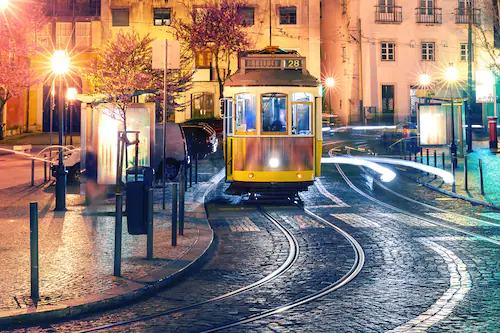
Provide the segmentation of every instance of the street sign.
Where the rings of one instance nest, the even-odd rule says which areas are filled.
[[[152,41],[152,65],[153,69],[165,69],[165,58],[167,58],[167,69],[180,69],[180,42],[175,40],[156,40]],[[167,50],[167,54],[165,57],[165,50]]]

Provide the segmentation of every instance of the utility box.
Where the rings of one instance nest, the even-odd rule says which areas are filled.
[[[150,167],[139,166],[137,167],[129,167],[126,171],[126,201],[127,225],[128,233],[134,235],[147,234],[147,221],[148,207],[154,203],[149,202],[147,193],[150,188],[152,188],[154,177],[154,169]]]

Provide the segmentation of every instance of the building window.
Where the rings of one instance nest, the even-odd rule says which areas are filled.
[[[56,22],[56,46],[55,44],[56,49],[68,49],[70,46],[71,39],[72,35],[72,23],[70,22]]]
[[[197,118],[212,118],[214,114],[214,94],[210,93],[198,93],[196,94],[192,94],[191,99],[192,106],[191,109],[192,114],[192,118],[196,119]]]
[[[75,39],[76,47],[79,48],[89,48],[92,46],[91,39],[91,22],[76,22],[75,25]]]
[[[346,47],[344,45],[341,49],[341,53],[342,61],[343,62],[345,63],[347,59],[346,51]]]
[[[435,5],[434,4],[434,0],[420,0],[420,14],[425,15],[433,15],[434,13],[434,9]]]
[[[119,9],[112,9],[112,26],[129,26],[129,9],[127,8],[123,8]]]
[[[424,61],[435,61],[435,43],[433,42],[423,42],[421,45],[421,59]]]
[[[196,68],[202,69],[203,68],[211,68],[211,53],[209,52],[200,52],[196,53]]]
[[[255,8],[251,7],[243,7],[239,8],[239,13],[241,21],[241,24],[245,27],[249,27],[254,25]]]
[[[297,22],[296,7],[294,6],[288,6],[286,7],[280,7],[279,9],[280,23],[281,25],[296,24]]]
[[[51,47],[52,43],[51,42],[52,37],[50,36],[52,35],[51,30],[52,24],[46,24],[45,26],[38,31],[36,37],[38,45],[42,47],[47,49]]]
[[[460,46],[460,61],[465,62],[469,61],[468,60],[468,44],[466,43],[461,43]],[[474,55],[472,51],[472,60],[474,60]]]
[[[169,26],[171,23],[171,8],[154,8],[154,25],[157,26]]]
[[[381,60],[384,61],[395,61],[395,43],[391,42],[381,42]]]

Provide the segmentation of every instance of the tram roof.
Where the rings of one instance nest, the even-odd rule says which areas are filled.
[[[246,70],[244,74],[239,70],[229,77],[224,85],[233,87],[240,86],[302,86],[317,87],[319,83],[316,78],[308,73],[303,73],[303,71],[297,70],[262,69],[255,70]]]

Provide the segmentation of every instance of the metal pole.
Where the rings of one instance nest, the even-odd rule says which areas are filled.
[[[69,129],[70,141],[70,145],[73,145],[72,127],[72,120],[74,108],[73,101],[70,101],[70,108],[69,125]]]
[[[430,165],[429,156],[429,149],[426,149],[426,160],[428,167]]]
[[[184,225],[185,193],[185,187],[184,170],[186,167],[186,165],[182,163],[180,172],[179,191],[179,235],[183,235],[184,233]]]
[[[455,166],[452,161],[451,166],[451,168],[453,177],[452,190],[452,192],[456,192],[456,187],[455,170]]]
[[[116,193],[116,205],[115,210],[116,208],[115,229],[115,234],[114,265],[114,276],[121,276],[121,260],[122,238],[122,193]]]
[[[442,152],[442,167],[444,171],[446,169],[445,162],[445,152]]]
[[[423,149],[424,148],[420,147],[420,163],[424,164],[423,163]]]
[[[162,209],[165,210],[166,208],[166,130],[167,116],[168,118],[167,111],[167,71],[168,65],[167,67],[168,55],[168,42],[169,41],[165,40],[165,47],[164,70],[164,86],[163,121],[163,143],[162,166]]]
[[[467,130],[466,133],[467,149],[467,153],[472,152],[472,123],[471,125],[472,110],[471,106],[472,102],[472,69],[473,53],[472,30],[472,21],[473,17],[472,0],[467,1],[468,11],[469,16],[468,19],[468,46],[467,50],[468,72],[468,97],[466,113]]]
[[[437,153],[435,149],[434,152],[434,167],[437,167]]]
[[[452,141],[450,146],[452,162],[453,163],[455,169],[457,166],[457,147],[455,141],[455,128],[454,111],[453,90],[453,86],[450,90],[451,94],[451,127]]]
[[[153,257],[153,230],[154,232],[153,225],[153,189],[149,188],[147,192],[148,198],[147,224],[147,259],[152,259]]]
[[[465,190],[468,191],[468,162],[467,155],[465,155],[464,158],[464,180]]]
[[[484,197],[485,192],[484,191],[484,187],[483,174],[482,159],[479,159],[479,165],[480,179],[481,193]]]
[[[173,183],[172,186],[172,246],[176,246],[177,244],[177,183]]]
[[[34,178],[35,176],[34,175],[35,161],[33,158],[31,161],[31,186],[34,186]]]
[[[31,297],[33,301],[37,301],[39,298],[39,273],[38,250],[38,202],[31,202],[30,205],[30,257],[31,279]]]
[[[56,204],[55,211],[66,211],[66,170],[64,164],[64,150],[60,147],[58,165],[56,173]],[[59,75],[58,100],[59,135],[59,145],[62,146],[63,144],[64,130],[64,99],[62,93],[62,75]]]
[[[50,133],[49,138],[49,146],[52,147],[53,142],[52,142],[53,122],[53,115],[55,108],[55,87],[51,85],[51,93],[50,91],[51,96],[50,101],[49,120]],[[52,149],[49,149],[49,159],[52,160]]]
[[[190,157],[191,162],[190,171],[190,178],[189,176],[190,187],[192,187],[192,176],[193,166],[192,168],[193,159],[191,155]]]
[[[186,190],[187,188],[187,170],[188,166],[187,159],[186,157],[184,160],[184,166],[183,170],[184,174],[184,184]]]
[[[44,182],[47,182],[47,169],[46,154],[44,154]]]

